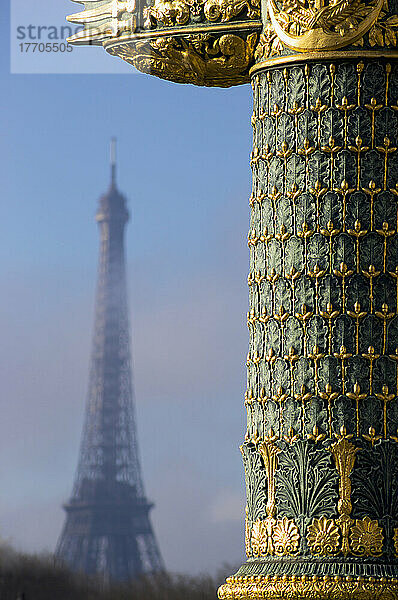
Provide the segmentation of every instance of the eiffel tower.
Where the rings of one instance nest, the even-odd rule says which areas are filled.
[[[65,506],[66,520],[56,550],[56,557],[75,571],[100,576],[106,581],[129,581],[143,574],[165,571],[149,517],[152,506],[145,496],[138,453],[134,412],[125,269],[124,233],[129,217],[125,198],[118,190],[116,183],[116,142],[112,139],[111,154],[111,182],[107,193],[100,198],[96,217],[100,232],[100,250],[94,334],[87,405],[78,466],[72,496]]]

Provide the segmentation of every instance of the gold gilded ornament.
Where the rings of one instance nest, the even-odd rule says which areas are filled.
[[[165,36],[140,38],[106,46],[107,51],[112,55],[118,56],[135,67],[140,71],[179,83],[192,83],[197,85],[227,87],[249,81],[248,70],[252,60],[257,37],[255,32],[243,37],[231,33],[227,33],[218,37],[209,33],[195,33],[183,36],[171,35]]]
[[[155,0],[154,6],[144,8],[145,27],[151,29],[161,24],[165,26],[186,25],[193,18],[201,16],[211,22],[227,22],[240,15],[245,12],[248,19],[260,19],[260,10],[258,0],[248,1],[250,0]]]
[[[264,520],[258,520],[254,523],[249,537],[250,545],[247,555],[258,557],[269,555],[278,556],[296,555],[299,548],[300,535],[297,525],[291,520],[285,517],[279,520],[269,517]]]
[[[298,528],[294,521],[290,520],[286,517],[281,518],[283,519],[277,521],[273,529],[273,540],[274,552],[276,556],[291,555],[296,553],[298,549],[300,537]]]
[[[263,31],[260,36],[259,41],[256,48],[254,57],[256,62],[260,62],[261,61],[271,57],[280,55],[283,50],[283,45],[276,33],[275,29],[269,21],[264,27]]]
[[[381,11],[378,18],[371,28],[368,33],[369,43],[370,47],[396,47],[398,42],[397,33],[398,35],[398,15],[389,13],[388,1],[385,0]],[[363,46],[364,44],[364,39],[360,38],[354,45]]]
[[[383,536],[382,529],[378,524],[378,520],[372,520],[368,517],[363,518],[365,519],[355,521],[355,525],[351,529],[350,541],[353,553],[359,556],[379,556],[382,554],[383,544]]]
[[[144,8],[144,26],[148,29],[155,28],[158,24],[162,24],[165,26],[184,25],[189,22],[191,16],[195,16],[200,13],[203,7],[203,1],[190,2],[190,3],[179,0],[175,0],[171,1],[167,0],[157,0],[153,6],[147,7]]]
[[[225,584],[218,589],[218,599],[223,600],[278,600],[284,598],[288,598],[292,600],[398,600],[398,579],[377,578],[332,577],[309,577],[304,575],[300,577],[284,577],[257,576],[241,577],[237,576],[228,578]]]
[[[250,541],[251,551],[254,556],[262,556],[267,554],[268,542],[268,525],[265,521],[257,520],[253,525],[251,533]]]
[[[349,441],[353,436],[347,434],[343,427],[340,434],[336,436],[337,440],[331,447],[331,451],[333,455],[339,476],[339,496],[338,507],[339,518],[336,522],[339,526],[342,532],[342,552],[345,556],[350,553],[349,540],[349,531],[353,521],[350,516],[352,511],[351,492],[351,483],[350,476],[354,466],[356,455],[358,449]]]
[[[269,434],[259,446],[259,451],[263,459],[267,477],[267,502],[266,507],[267,517],[265,521],[263,522],[267,531],[267,549],[266,554],[274,555],[274,550],[272,538],[273,528],[276,522],[275,517],[276,512],[275,493],[275,474],[277,467],[277,456],[280,450],[274,443],[277,438],[271,428]]]
[[[394,534],[393,538],[394,544],[395,554],[398,555],[398,528],[395,528],[394,530]]]
[[[313,555],[324,556],[328,556],[334,554],[338,549],[340,536],[339,531],[334,521],[325,517],[321,517],[320,519],[314,519],[312,523],[308,528],[307,539],[310,551]]]
[[[254,52],[262,26],[259,0],[153,0],[153,6],[143,6],[134,0],[102,0],[97,2],[82,0],[86,9],[68,18],[71,22],[81,24],[85,27],[67,40],[72,44],[90,44],[102,45],[110,55],[119,57],[140,71],[179,83],[189,83],[202,86],[226,87],[248,83],[250,79],[249,71],[254,61]]]
[[[272,517],[276,514],[275,495],[275,473],[277,466],[277,456],[280,450],[274,443],[277,438],[271,429],[269,435],[259,446],[259,450],[263,459],[267,477],[268,486],[267,503],[266,508],[268,517]]]
[[[379,16],[383,5],[383,0],[325,0],[270,0],[268,4],[268,11],[271,23],[279,39],[288,47],[299,52],[335,50],[354,43],[370,30]]]

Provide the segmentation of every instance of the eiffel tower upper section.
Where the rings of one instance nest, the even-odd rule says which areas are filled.
[[[85,480],[102,480],[112,485],[115,481],[126,483],[133,487],[137,496],[143,496],[143,487],[138,457],[136,432],[133,412],[130,350],[125,268],[124,233],[129,217],[125,197],[118,191],[116,183],[116,164],[112,156],[112,175],[109,190],[100,198],[96,217],[100,232],[100,248],[94,333],[87,409],[81,449],[79,466],[73,495],[79,497],[83,491],[82,485]]]

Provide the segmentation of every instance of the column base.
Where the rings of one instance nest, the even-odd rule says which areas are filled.
[[[300,577],[294,576],[271,577],[267,576],[229,577],[224,585],[218,589],[218,599],[223,600],[258,600],[262,599],[277,600],[297,600],[301,599],[316,600],[398,600],[398,579],[382,578],[378,579],[374,578],[350,577],[319,577],[315,576],[311,577],[305,575]]]

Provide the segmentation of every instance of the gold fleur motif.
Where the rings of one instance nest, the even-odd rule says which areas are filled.
[[[286,436],[284,436],[284,440],[290,445],[297,441],[299,439],[299,435],[295,433],[294,429],[291,426],[288,431],[288,435]]]
[[[318,427],[315,425],[311,434],[307,434],[307,439],[311,440],[317,444],[317,443],[321,442],[326,438],[326,434],[323,433],[319,431]]]
[[[300,536],[298,528],[294,521],[290,520],[286,517],[283,517],[280,521],[279,519],[273,529],[273,539],[274,551],[276,556],[291,555],[296,553],[298,549]]]
[[[372,444],[372,447],[374,447],[375,443],[377,443],[381,438],[382,440],[382,436],[376,435],[376,431],[375,431],[374,427],[370,427],[369,430],[369,435],[364,434],[363,437],[364,439]]]
[[[351,534],[350,536],[352,552],[359,556],[379,556],[382,554],[383,542],[383,536],[382,529],[379,525],[377,520],[371,520],[368,516],[361,520],[356,520],[355,524],[351,529]]]
[[[312,523],[308,528],[307,539],[311,554],[321,556],[328,556],[338,551],[340,534],[338,529],[334,521],[323,516],[319,519],[314,519]]]

